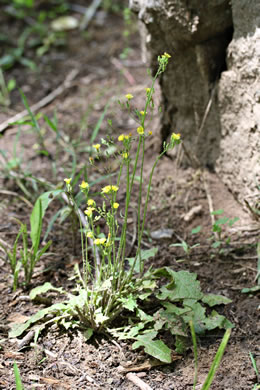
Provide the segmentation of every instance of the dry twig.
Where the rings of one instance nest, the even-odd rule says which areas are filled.
[[[98,8],[100,5],[102,1],[103,0],[93,0],[92,4],[87,8],[84,14],[84,16],[79,28],[80,30],[81,31],[85,30],[96,13]]]
[[[138,387],[142,390],[152,390],[152,388],[136,375],[132,373],[128,373],[126,376],[127,379],[132,382]]]
[[[215,217],[213,213],[214,209],[213,207],[213,203],[209,188],[206,175],[206,174],[205,170],[202,174],[203,182],[205,190],[207,197],[209,208],[212,223],[212,227],[215,223]],[[214,232],[214,237],[215,235],[216,241],[218,239],[217,234],[218,233]]]
[[[116,69],[120,70],[126,79],[129,83],[131,85],[135,85],[136,83],[135,79],[134,78],[131,73],[127,70],[119,60],[115,58],[113,58],[110,60],[112,64],[116,67]]]
[[[33,113],[49,104],[66,89],[70,87],[72,82],[75,78],[78,75],[79,71],[78,69],[73,69],[68,75],[63,83],[57,88],[38,102],[31,106],[30,108],[32,112]],[[4,132],[11,124],[20,120],[25,117],[28,113],[27,109],[17,114],[0,124],[0,133],[4,133]]]

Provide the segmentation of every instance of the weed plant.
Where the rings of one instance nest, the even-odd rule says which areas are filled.
[[[0,66],[0,105],[2,105],[6,107],[10,106],[11,103],[10,96],[11,91],[15,88],[16,84],[16,81],[13,79],[11,79],[7,82],[6,82],[3,71],[2,70]]]
[[[20,229],[15,240],[12,251],[7,248],[2,242],[0,245],[4,250],[8,258],[13,276],[13,291],[16,291],[18,284],[20,271],[23,270],[24,274],[24,280],[23,284],[27,287],[30,285],[34,270],[36,264],[40,259],[46,252],[51,244],[51,240],[40,249],[40,243],[42,227],[42,219],[43,215],[42,208],[42,204],[39,199],[36,203],[30,218],[30,224],[31,230],[30,235],[32,244],[30,248],[28,233],[26,224],[22,223],[21,221],[17,220],[20,225]],[[18,245],[20,237],[22,238],[22,248],[18,251]]]
[[[134,97],[129,93],[125,95],[125,100],[118,103],[136,120],[136,134],[119,134],[117,148],[120,163],[116,180],[112,180],[99,191],[103,202],[90,196],[90,186],[86,176],[79,186],[80,190],[76,197],[78,176],[64,179],[66,187],[65,194],[72,212],[79,217],[82,249],[82,267],[76,266],[74,279],[76,284],[72,294],[46,283],[32,290],[30,294],[31,300],[51,290],[62,292],[68,298],[61,302],[45,308],[34,315],[24,324],[15,326],[10,332],[9,337],[17,337],[30,327],[37,326],[36,337],[43,328],[53,322],[58,323],[67,329],[76,327],[83,330],[86,339],[90,338],[93,333],[110,334],[117,338],[134,340],[133,348],[144,347],[145,352],[166,363],[172,362],[171,349],[160,339],[166,332],[174,336],[175,352],[183,353],[189,343],[189,322],[194,321],[194,331],[198,334],[217,328],[229,328],[233,326],[225,317],[210,309],[216,305],[230,303],[230,300],[222,296],[202,293],[196,274],[185,271],[176,272],[168,267],[156,269],[145,267],[145,261],[156,254],[159,249],[142,250],[141,245],[145,227],[153,175],[157,164],[165,153],[180,143],[180,134],[172,133],[169,143],[164,143],[163,150],[155,160],[150,173],[147,188],[144,183],[145,145],[151,134],[149,127],[155,107],[153,98],[155,82],[165,71],[171,55],[165,53],[158,57],[158,69],[151,82],[151,86],[145,90],[145,103],[141,110],[133,106]],[[126,258],[126,241],[130,204],[136,189],[135,184],[138,176],[137,205],[137,249],[133,258]],[[62,190],[58,189],[41,195],[37,202],[41,202],[44,211],[52,198],[59,195]],[[111,146],[111,140],[104,140],[92,146],[97,159],[103,154],[103,150]],[[120,204],[116,196],[120,190],[125,192],[124,204]],[[83,225],[80,199],[83,195],[85,217]],[[101,233],[99,225],[101,218],[105,223],[106,228]],[[122,183],[124,175],[126,179],[125,189]],[[48,320],[39,324],[47,316]],[[123,221],[120,226],[119,215]],[[113,122],[107,121],[111,127]]]

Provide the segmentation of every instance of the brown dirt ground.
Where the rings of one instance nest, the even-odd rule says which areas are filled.
[[[260,303],[257,295],[242,294],[241,289],[255,285],[257,257],[255,247],[259,234],[259,226],[235,200],[215,174],[211,172],[205,173],[214,209],[222,208],[229,217],[239,216],[240,220],[227,234],[232,237],[231,244],[222,255],[212,252],[207,239],[210,235],[211,223],[208,200],[202,178],[202,173],[191,168],[183,168],[180,157],[164,158],[157,167],[153,184],[144,247],[158,246],[159,250],[153,261],[153,267],[167,265],[176,270],[189,270],[197,273],[204,292],[222,294],[232,299],[232,303],[221,310],[235,326],[221,365],[212,386],[212,390],[251,390],[257,381],[248,353],[254,354],[258,366],[260,362],[258,308]],[[118,58],[124,47],[122,36],[123,25],[121,16],[107,14],[104,26],[99,26],[94,20],[89,29],[90,39],[86,40],[75,31],[70,33],[66,50],[49,52],[39,64],[39,72],[34,73],[20,67],[10,71],[33,104],[58,86],[73,68],[79,69],[74,85],[40,111],[51,116],[56,109],[60,129],[71,143],[78,136],[86,111],[90,111],[78,151],[78,167],[83,166],[89,155],[86,150],[92,131],[108,100],[112,98],[107,117],[113,119],[114,131],[110,131],[104,120],[100,130],[99,137],[109,134],[116,137],[121,133],[133,130],[134,122],[121,112],[116,99],[130,92],[135,96],[135,105],[141,109],[144,97],[144,88],[150,84],[145,65],[140,63],[141,54],[138,33],[131,35],[131,52],[125,69],[131,76],[124,74],[114,66],[112,58]],[[37,347],[27,347],[18,351],[18,339],[8,340],[8,331],[11,323],[23,321],[39,309],[28,300],[28,291],[19,290],[12,292],[10,271],[3,252],[1,250],[0,269],[0,389],[14,389],[13,362],[17,362],[26,389],[138,389],[117,367],[121,365],[138,365],[149,359],[142,351],[132,351],[130,343],[97,337],[87,344],[80,332],[64,333],[54,326],[38,338]],[[43,259],[37,266],[32,287],[50,281],[56,286],[66,285],[80,254],[79,246],[74,254],[68,223],[61,225],[56,223],[51,233],[53,257]],[[190,350],[185,356],[171,364],[145,370],[138,374],[154,390],[177,390],[192,389],[194,370],[193,354]],[[23,195],[14,181],[1,178],[0,196],[1,221],[0,226],[0,239],[11,246],[19,229],[14,217],[28,223],[30,208],[19,195]],[[23,129],[17,147],[18,153],[23,152],[23,169],[29,169],[35,176],[44,178],[56,184],[63,181],[72,158],[64,151],[59,157],[57,175],[53,175],[52,162],[47,158],[36,156],[33,146],[36,142],[35,134]],[[201,388],[221,339],[222,334],[218,332],[199,338],[199,372],[197,389]],[[159,118],[155,117],[151,125],[152,134],[147,146],[145,176],[146,182],[153,161],[158,152],[159,136]],[[14,127],[8,129],[0,140],[0,149],[6,150],[11,156],[18,128]],[[201,246],[195,249],[188,260],[179,248],[169,248],[170,243],[177,242],[180,237],[192,244],[200,242]],[[11,108],[0,113],[0,122],[23,109],[19,96],[15,91]],[[148,233],[164,228],[170,228],[174,230],[172,239],[151,240]],[[48,130],[45,140],[48,147],[55,156],[54,135]],[[201,212],[185,223],[184,216],[195,206],[201,206]],[[104,169],[106,162],[102,160],[93,171],[91,178],[96,179]],[[55,201],[47,213],[45,225],[60,205]],[[190,236],[191,228],[202,225],[202,232],[197,236]],[[117,169],[116,161],[112,161],[111,169]],[[156,96],[159,103],[159,89],[157,85]]]

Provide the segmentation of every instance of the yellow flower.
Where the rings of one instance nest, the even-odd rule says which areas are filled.
[[[81,184],[78,186],[82,189],[86,189],[89,188],[89,184],[83,180]]]
[[[99,239],[95,239],[94,242],[95,245],[104,245],[106,241],[106,238],[101,238]]]
[[[125,95],[126,99],[130,100],[133,99],[133,95],[131,94],[127,94]]]
[[[163,52],[165,53],[161,56],[168,58],[168,59],[171,58],[171,55],[166,52]]]
[[[125,136],[126,135],[122,134],[118,137],[118,141],[122,142],[124,140]]]
[[[145,112],[144,111],[140,111],[140,113],[141,115],[145,115]],[[148,87],[147,89],[149,89]]]
[[[91,207],[89,207],[83,212],[89,217],[91,217],[93,212],[94,210],[95,212],[95,208]]]
[[[152,135],[152,131],[150,131],[149,130],[148,135]]]
[[[151,89],[152,88],[145,88],[145,89],[148,95],[150,93]]]
[[[124,137],[126,140],[129,139],[129,135],[125,135],[125,137]]]
[[[72,178],[65,178],[64,181],[68,186],[71,182]]]
[[[132,137],[132,133],[130,132],[128,135],[128,137]]]
[[[141,126],[140,125],[137,129],[137,131],[140,135],[144,134],[144,128]]]
[[[102,188],[102,193],[107,194],[114,193],[112,192],[117,192],[119,188],[117,186],[113,185],[108,185]]]
[[[171,137],[173,141],[174,140],[180,140],[181,135],[179,134],[181,133],[175,134],[177,133],[172,133]]]
[[[92,232],[88,232],[87,235],[88,238],[94,238],[94,236]]]
[[[87,202],[88,206],[95,206],[95,201],[93,199],[89,199]]]
[[[128,158],[128,152],[127,154],[126,152],[122,154],[123,158],[126,159]]]
[[[113,207],[114,209],[118,209],[119,205],[119,203],[115,202],[114,204],[113,202]]]
[[[92,148],[95,148],[98,152],[101,146],[100,144],[96,144],[92,146],[94,147]]]

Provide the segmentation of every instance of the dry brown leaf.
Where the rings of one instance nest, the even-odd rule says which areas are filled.
[[[13,312],[15,313],[11,313],[7,318],[7,321],[11,323],[12,324],[21,324],[26,322],[30,317],[23,315],[18,312]]]

